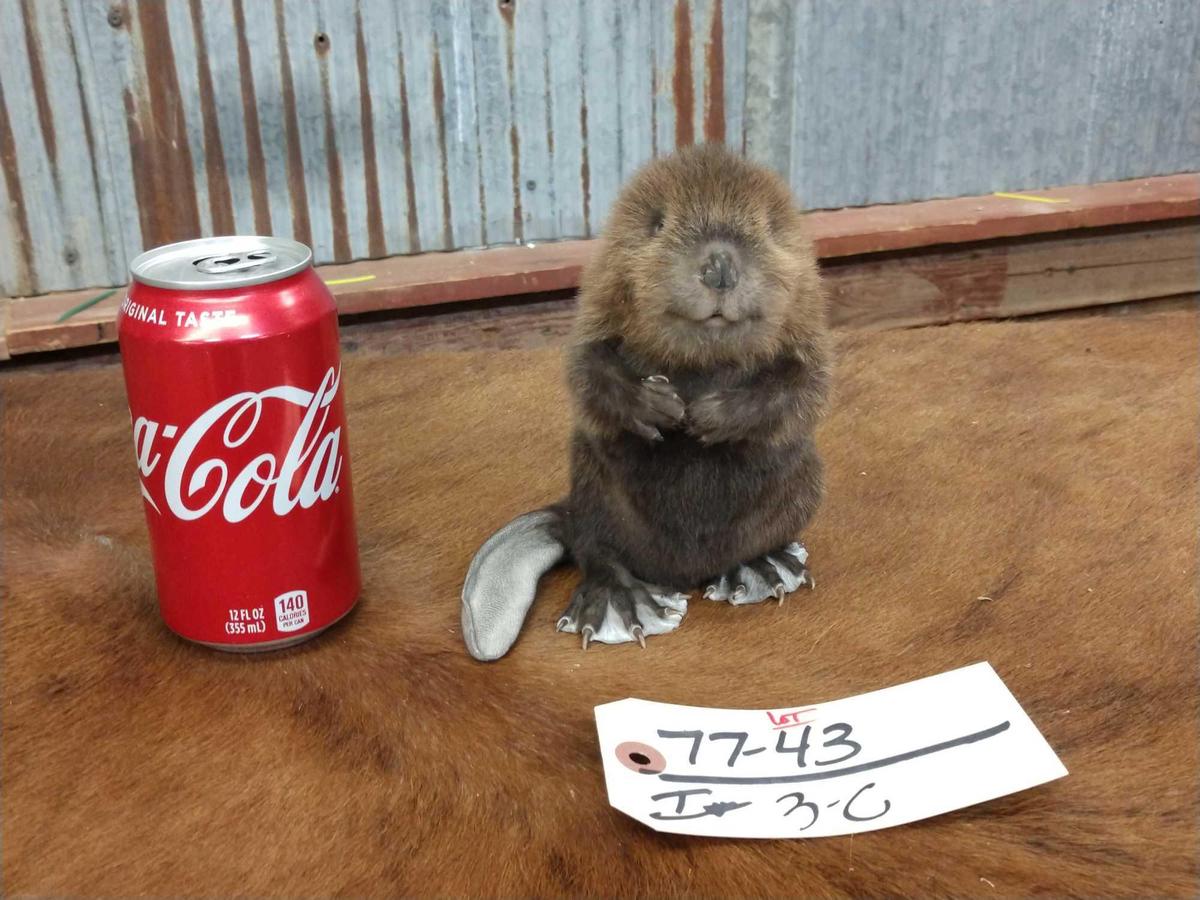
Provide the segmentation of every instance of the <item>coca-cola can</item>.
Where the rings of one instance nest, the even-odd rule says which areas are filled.
[[[360,575],[335,300],[313,269],[311,250],[302,244],[278,237],[230,236],[185,241],[146,251],[131,262],[131,286],[118,314],[118,331],[136,459],[153,560],[159,609],[167,627],[186,640],[225,650],[245,651],[281,648],[311,638],[344,617],[358,601]]]

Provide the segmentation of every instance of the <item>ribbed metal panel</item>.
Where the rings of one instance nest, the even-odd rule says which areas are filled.
[[[1200,4],[1190,0],[808,0],[442,0],[0,0],[0,165],[0,293],[19,294],[123,283],[128,260],[145,247],[203,234],[256,231],[291,236],[310,244],[321,262],[595,234],[622,182],[640,163],[685,142],[721,139],[785,173],[806,205],[833,208],[1200,170]]]

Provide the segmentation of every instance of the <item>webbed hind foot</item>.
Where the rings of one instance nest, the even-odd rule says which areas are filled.
[[[644,649],[646,636],[669,633],[678,627],[687,611],[687,595],[649,584],[628,576],[616,579],[586,578],[576,589],[566,609],[557,622],[556,630],[581,635],[583,650],[592,642],[615,644],[637,641]]]
[[[728,602],[733,605],[747,605],[773,598],[782,603],[787,595],[803,585],[815,590],[815,581],[807,566],[808,551],[798,543],[793,543],[762,556],[738,565],[707,586],[703,594],[706,599]]]

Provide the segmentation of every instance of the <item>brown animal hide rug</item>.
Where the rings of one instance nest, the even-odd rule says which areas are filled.
[[[564,494],[568,427],[558,351],[347,355],[345,376],[365,586],[357,612],[320,638],[283,653],[233,656],[183,643],[160,624],[119,368],[17,373],[3,380],[2,854],[6,895],[402,896],[1195,896],[1197,889],[1197,317],[1191,311],[1133,317],[969,325],[840,337],[835,408],[818,435],[829,469],[828,497],[805,540],[819,587],[784,603],[737,608],[694,597],[681,629],[638,646],[592,646],[553,629],[578,574],[566,567],[546,578],[519,643],[498,663],[469,659],[459,632],[459,594],[470,555],[504,521]],[[592,707],[625,696],[720,707],[791,708],[886,687],[982,660],[990,661],[1071,772],[1048,785],[911,825],[841,839],[744,841],[658,836],[607,805]]]

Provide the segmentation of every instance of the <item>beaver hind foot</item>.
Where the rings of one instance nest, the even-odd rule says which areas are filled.
[[[616,571],[588,574],[576,589],[567,607],[557,622],[557,630],[580,635],[584,651],[593,642],[612,644],[636,642],[645,648],[645,636],[668,633],[678,628],[687,610],[687,595],[641,581],[617,566]]]
[[[705,599],[729,602],[732,606],[759,603],[771,597],[782,603],[787,595],[803,585],[815,590],[815,580],[807,567],[808,551],[798,543],[791,544],[734,567],[709,585],[704,592]]]

